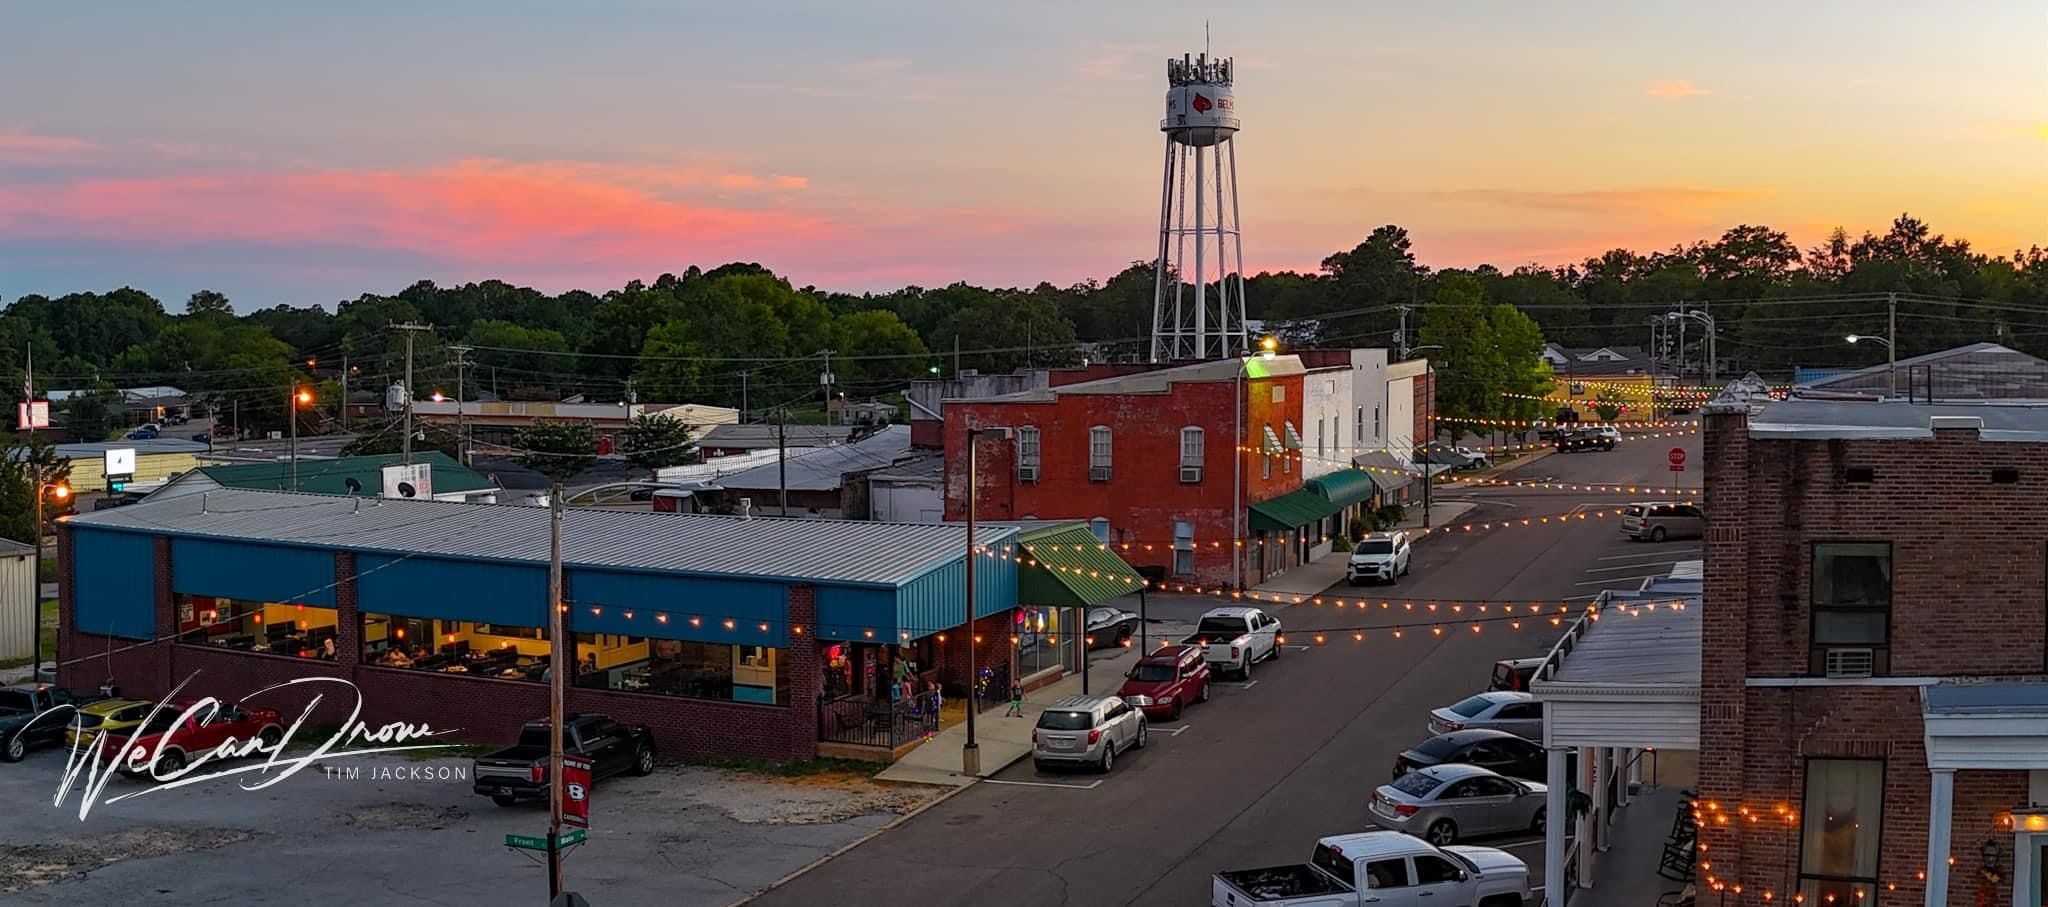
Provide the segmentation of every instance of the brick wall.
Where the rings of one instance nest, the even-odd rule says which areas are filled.
[[[1707,412],[1704,418],[1705,505],[1709,526],[1704,546],[1701,797],[1724,807],[1803,810],[1806,761],[1816,758],[1869,758],[1885,760],[1879,884],[1872,905],[1922,904],[1932,778],[1927,767],[1918,688],[1872,686],[1748,687],[1749,677],[1795,677],[1809,674],[1813,542],[1890,541],[1893,545],[1892,676],[2036,675],[2048,650],[2043,567],[2048,555],[2048,515],[2028,503],[2048,490],[2048,445],[1980,442],[1974,432],[1941,431],[1931,440],[1785,440],[1750,438],[1745,414]],[[2010,899],[2011,838],[2001,816],[2028,798],[2025,772],[1962,771],[1955,779],[1949,904],[1978,904],[1982,842],[1994,838],[2005,848],[2002,881],[1991,894],[1993,904]],[[1800,856],[1799,827],[1766,818],[1757,823],[1708,824],[1702,874],[1789,897],[1796,885]],[[2018,484],[1993,485],[1988,474],[1993,466],[2018,468]],[[1845,481],[1851,466],[1875,470],[1868,485]]]
[[[356,607],[352,554],[336,556],[339,659],[332,662],[172,643],[177,625],[171,590],[169,547],[161,538],[155,551],[157,643],[111,638],[74,631],[69,528],[60,528],[60,607],[64,615],[63,646],[83,655],[59,669],[62,684],[89,690],[111,675],[124,695],[146,698],[165,697],[176,687],[181,698],[212,697],[280,710],[288,722],[319,699],[306,726],[342,723],[356,703],[344,686],[315,682],[276,686],[300,678],[334,678],[353,682],[361,693],[361,720],[375,726],[389,721],[424,722],[460,740],[489,743],[512,740],[523,723],[547,714],[546,686],[541,684],[354,664],[357,645],[343,643],[360,637],[361,619]],[[820,645],[812,635],[798,634],[781,653],[788,660],[789,704],[765,705],[570,688],[566,705],[570,712],[600,713],[652,727],[660,752],[669,757],[743,756],[781,761],[816,755],[816,703],[821,685]],[[792,586],[787,596],[787,619],[796,626],[815,627],[815,593],[809,586]]]

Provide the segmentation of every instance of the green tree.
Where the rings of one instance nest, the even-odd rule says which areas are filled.
[[[223,316],[232,317],[234,313],[229,299],[226,295],[210,290],[202,290],[192,293],[187,302],[185,312],[187,316]]]
[[[703,371],[706,352],[691,321],[681,318],[656,326],[647,333],[634,376],[636,390],[648,399],[672,402],[685,402],[693,398]]]
[[[72,396],[62,407],[62,425],[68,437],[74,441],[85,442],[105,440],[120,426],[122,398],[119,393],[110,388],[103,387]]]
[[[517,433],[515,442],[519,450],[518,456],[523,465],[547,476],[558,486],[570,478],[591,468],[597,462],[597,443],[593,428],[587,423],[550,420],[538,420]]]
[[[65,480],[70,475],[71,461],[57,454],[55,448],[39,438],[29,442],[9,441],[0,452],[0,536],[34,545],[39,530],[35,525],[36,495],[44,485]],[[61,511],[61,505],[46,501],[45,518]]]
[[[621,449],[628,461],[652,472],[662,468],[695,462],[696,452],[691,436],[694,427],[670,416],[655,414],[645,414],[636,417],[630,422],[622,439]]]
[[[1617,419],[1625,402],[1625,398],[1617,391],[1611,387],[1603,389],[1598,393],[1594,406],[1595,413],[1600,421],[1607,422],[1612,422]]]
[[[928,351],[922,339],[892,311],[871,309],[840,316],[834,322],[835,342],[844,365],[835,365],[840,384],[862,395],[872,395],[895,390],[924,374]]]

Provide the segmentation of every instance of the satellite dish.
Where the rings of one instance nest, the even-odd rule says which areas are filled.
[[[360,494],[363,490],[363,486],[359,480],[351,477],[345,479],[345,488],[351,494]]]
[[[417,493],[417,488],[411,483],[402,481],[397,484],[397,489],[402,497],[410,498],[415,497]]]

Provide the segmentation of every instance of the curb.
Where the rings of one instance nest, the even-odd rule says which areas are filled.
[[[901,825],[976,785],[982,779],[978,777],[971,782],[954,787],[950,790],[885,824],[821,856],[780,878],[760,890],[729,903],[726,907],[740,907],[793,881],[812,870],[884,833]]]

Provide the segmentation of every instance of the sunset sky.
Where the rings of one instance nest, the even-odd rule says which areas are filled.
[[[1733,223],[1767,223],[1810,245],[1833,226],[1878,230],[1904,210],[1992,252],[2048,241],[2048,8],[2033,0],[1665,3],[1103,2],[465,2],[239,3],[188,1],[19,5],[8,12],[0,91],[0,297],[136,286],[175,303],[199,287],[226,291],[240,308],[332,302],[429,278],[446,285],[494,277],[549,289],[606,289],[696,264],[756,260],[802,284],[854,291],[966,281],[987,285],[1065,284],[1112,274],[1156,243],[1165,57],[1202,49],[1204,16],[1212,22],[1214,51],[1237,58],[1244,246],[1251,269],[1308,268],[1386,222],[1407,226],[1432,267],[1565,262],[1620,245],[1644,250],[1715,235]]]

